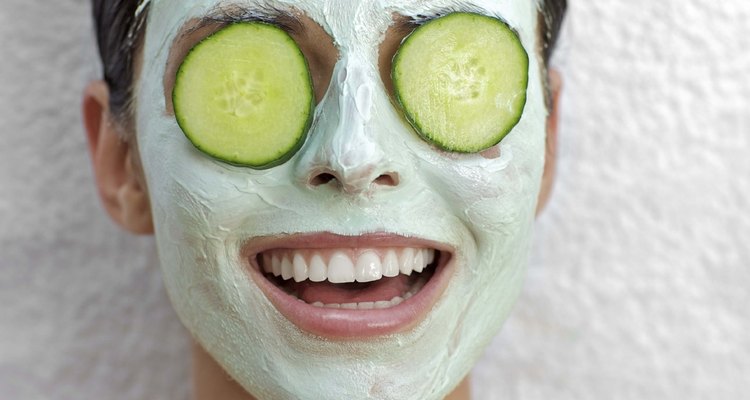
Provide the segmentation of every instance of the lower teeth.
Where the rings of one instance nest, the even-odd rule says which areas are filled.
[[[385,309],[394,307],[418,293],[423,288],[427,281],[427,278],[421,278],[415,282],[411,289],[401,296],[396,296],[388,301],[365,302],[351,303],[335,303],[325,304],[319,301],[312,303],[306,303],[313,306],[321,308],[350,309],[366,310],[373,309]],[[298,297],[296,293],[290,294],[302,302],[306,302]]]

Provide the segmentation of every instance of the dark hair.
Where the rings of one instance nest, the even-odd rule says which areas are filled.
[[[539,24],[543,40],[542,45],[542,53],[545,64],[548,64],[555,48],[567,7],[567,0],[543,0],[539,16]]]
[[[110,94],[110,109],[117,122],[126,126],[131,122],[132,88],[135,66],[135,59],[136,51],[142,41],[147,13],[147,8],[138,13],[138,8],[143,0],[93,0],[93,15],[95,32],[103,71],[103,77],[109,88]]]
[[[148,5],[141,10],[138,9],[143,0],[92,0],[94,23],[99,51],[103,67],[104,79],[110,88],[110,109],[117,122],[125,126],[130,125],[132,114],[132,88],[134,73],[136,52],[142,42]],[[543,41],[541,51],[546,65],[552,55],[567,6],[567,0],[543,0],[539,16],[539,23]]]

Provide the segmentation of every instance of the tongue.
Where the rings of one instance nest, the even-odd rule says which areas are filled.
[[[321,302],[325,304],[340,304],[365,302],[388,301],[397,296],[403,296],[411,287],[413,281],[409,276],[399,275],[391,278],[383,278],[377,281],[366,283],[355,283],[335,284],[328,282],[321,282],[317,283],[309,281],[287,283],[287,289],[297,293],[298,297],[308,303]]]

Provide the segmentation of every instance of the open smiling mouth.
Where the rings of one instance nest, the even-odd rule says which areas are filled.
[[[350,338],[374,336],[404,331],[419,323],[436,303],[446,286],[451,252],[416,243],[387,244],[386,242],[403,242],[404,238],[384,237],[371,238],[326,236],[322,243],[314,238],[279,240],[273,247],[254,253],[251,261],[258,269],[252,268],[255,280],[274,306],[289,320],[303,330],[316,335],[337,338]]]

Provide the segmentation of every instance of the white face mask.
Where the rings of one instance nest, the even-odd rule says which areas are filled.
[[[451,1],[398,0],[346,1],[324,0],[288,1],[239,1],[246,7],[270,5],[279,10],[297,10],[320,24],[335,41],[341,53],[327,93],[316,109],[316,120],[305,144],[293,158],[279,166],[261,171],[221,163],[193,148],[173,117],[165,111],[164,76],[170,47],[184,23],[215,8],[219,0],[152,0],[150,6],[142,73],[137,86],[137,136],[151,198],[157,241],[166,287],[179,316],[198,342],[250,393],[261,399],[441,399],[460,382],[506,318],[522,284],[544,160],[546,112],[537,49],[537,6],[533,0],[485,0]],[[377,65],[378,46],[395,13],[410,16],[464,8],[501,18],[517,31],[530,58],[527,104],[521,121],[499,145],[499,157],[441,152],[422,140],[399,115],[384,88]],[[290,263],[299,254],[312,270],[311,257],[317,250],[326,263],[334,255],[344,260],[376,256],[382,263],[393,249],[402,258],[406,248],[437,249],[439,270],[419,294],[369,320],[350,321],[353,310],[328,309],[312,317],[290,299],[262,276],[255,253],[279,247],[288,249]],[[333,182],[308,183],[322,170],[337,177]],[[418,317],[406,322],[403,310],[417,311]],[[430,249],[420,256],[431,257]]]

